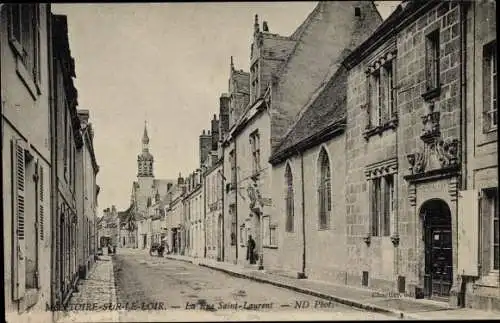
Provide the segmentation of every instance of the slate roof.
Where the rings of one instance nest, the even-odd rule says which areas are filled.
[[[341,121],[345,118],[346,114],[347,80],[347,69],[341,64],[334,74],[329,80],[320,87],[318,89],[304,109],[294,125],[290,129],[281,142],[273,154],[270,159],[274,162],[282,160],[288,156],[294,154],[296,147],[300,150],[307,147],[299,148],[300,144],[316,135],[320,134],[336,123]]]

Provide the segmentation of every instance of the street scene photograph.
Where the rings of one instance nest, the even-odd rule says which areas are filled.
[[[143,322],[421,320],[500,320],[500,251],[496,0],[429,0],[359,1],[176,2],[112,3],[0,3],[0,90],[1,126],[4,305],[6,322]]]

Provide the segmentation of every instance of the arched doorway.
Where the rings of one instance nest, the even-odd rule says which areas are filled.
[[[423,236],[425,256],[424,292],[426,297],[431,298],[445,298],[449,297],[453,279],[452,246],[452,234],[451,213],[447,203],[439,199],[432,199],[424,203],[420,210],[420,214],[423,226]]]

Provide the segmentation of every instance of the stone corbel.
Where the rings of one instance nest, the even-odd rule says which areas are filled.
[[[391,241],[395,247],[399,246],[400,240],[400,238],[399,234],[395,233],[397,234],[392,235],[391,237]]]
[[[364,241],[367,245],[368,246],[370,246],[371,242],[371,235],[368,233],[363,239]]]
[[[410,206],[416,206],[416,188],[415,184],[410,184],[408,188],[408,199],[409,197]]]

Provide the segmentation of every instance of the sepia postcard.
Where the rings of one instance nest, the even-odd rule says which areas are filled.
[[[55,3],[0,3],[0,76],[4,297],[6,322],[112,322],[425,320],[500,319],[500,233],[498,179],[498,133],[496,0],[441,0],[363,1],[247,2]]]

